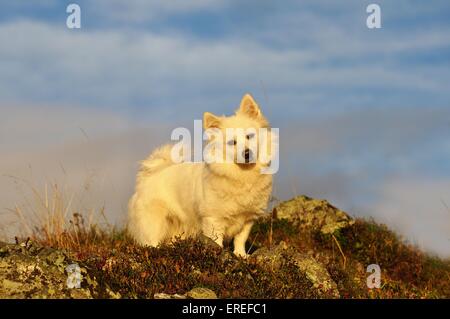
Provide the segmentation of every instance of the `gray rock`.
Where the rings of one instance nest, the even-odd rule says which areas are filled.
[[[12,244],[0,243],[0,298],[50,298],[54,299],[67,298],[74,298],[79,299],[92,298],[91,292],[89,288],[96,288],[97,282],[89,277],[85,268],[81,267],[79,269],[81,273],[81,288],[69,288],[67,283],[68,275],[66,267],[73,263],[66,254],[58,250],[40,247],[28,241],[22,244]]]
[[[313,199],[302,195],[280,204],[275,208],[276,212],[276,217],[280,219],[287,219],[302,228],[306,228],[319,230],[324,234],[332,234],[338,230],[353,225],[355,221],[346,213],[333,206],[326,200]]]
[[[285,261],[289,261],[293,262],[301,272],[305,274],[307,279],[311,282],[313,289],[316,289],[319,295],[326,297],[332,297],[339,298],[340,295],[336,284],[332,279],[324,265],[309,255],[300,253],[296,249],[289,247],[283,241],[279,244],[271,249],[264,247],[259,249],[252,254],[250,258],[266,269],[272,271],[278,271]]]
[[[305,273],[309,281],[313,284],[313,288],[317,289],[320,294],[328,297],[332,297],[339,298],[340,296],[337,286],[326,269],[325,266],[310,256],[306,256],[297,252],[292,254],[291,257],[295,264],[301,271]]]
[[[192,289],[188,292],[186,294],[187,297],[193,299],[217,299],[217,296],[215,292],[207,288],[199,287],[197,287]]]
[[[287,257],[288,253],[288,246],[283,242],[279,242],[281,243],[275,246],[270,249],[266,247],[259,248],[250,256],[250,260],[254,260],[259,264],[265,266],[263,267],[272,271],[278,271],[283,262],[283,259]]]
[[[217,299],[217,296],[214,291],[211,290],[207,288],[199,287],[197,287],[192,289],[185,294],[179,295],[181,294],[174,294],[158,293],[154,294],[154,298],[157,299],[188,299],[186,298],[195,299]]]
[[[154,295],[154,299],[185,299],[188,298],[184,295],[176,294],[171,295],[173,294],[159,293],[155,293]]]

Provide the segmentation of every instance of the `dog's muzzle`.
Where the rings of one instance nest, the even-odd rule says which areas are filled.
[[[246,164],[247,164],[253,161],[253,152],[249,149],[245,149],[242,154],[242,155],[244,159]]]

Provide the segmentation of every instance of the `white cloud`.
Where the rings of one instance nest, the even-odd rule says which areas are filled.
[[[35,104],[40,102],[105,105],[126,107],[136,102],[141,103],[165,100],[170,103],[186,101],[184,96],[197,98],[203,94],[205,99],[198,101],[205,103],[214,95],[214,102],[227,97],[227,92],[240,92],[259,87],[262,79],[273,93],[274,100],[282,96],[293,103],[302,99],[301,90],[320,90],[325,87],[350,88],[365,86],[385,87],[391,89],[427,90],[431,92],[446,92],[446,76],[441,69],[436,68],[421,72],[381,67],[369,60],[365,64],[343,67],[324,63],[335,57],[344,56],[349,60],[353,56],[361,57],[364,53],[370,54],[400,47],[409,51],[411,39],[388,41],[388,47],[377,48],[365,43],[364,39],[355,39],[356,46],[351,41],[336,47],[330,39],[334,34],[315,37],[316,45],[304,48],[278,49],[269,47],[255,39],[235,38],[212,40],[202,40],[179,34],[162,34],[119,30],[107,30],[91,32],[76,31],[32,21],[18,21],[0,25],[0,40],[3,44],[0,50],[0,94],[4,101],[21,101]],[[420,43],[430,38],[436,38],[436,43],[445,42],[439,33],[416,38],[413,43]],[[326,96],[319,96],[321,102],[326,101]]]
[[[94,11],[103,18],[115,21],[134,23],[148,22],[155,19],[160,19],[171,15],[191,13],[201,11],[205,12],[218,10],[222,8],[226,5],[226,1],[220,0],[192,0],[188,1],[182,0],[172,0],[168,1],[164,0],[134,0],[130,1],[112,0],[96,0]]]
[[[369,210],[374,214],[377,214],[379,220],[384,222],[391,227],[398,230],[411,242],[416,244],[423,249],[431,251],[444,256],[450,256],[450,180],[436,178],[432,179],[428,178],[412,177],[393,177],[381,186],[382,195],[377,205]]]
[[[0,0],[0,4],[4,7],[9,8],[7,7],[18,8],[24,8],[28,7],[29,9],[33,4],[33,6],[48,7],[54,6],[58,1],[59,0],[41,0],[38,2],[31,4],[30,2],[26,1],[18,1]]]
[[[22,150],[41,150],[47,146],[62,145],[69,141],[78,140],[81,138],[89,139],[89,136],[100,137],[105,137],[129,130],[134,125],[128,117],[112,112],[107,112],[94,109],[86,109],[64,106],[56,106],[36,105],[32,106],[18,105],[12,106],[6,105],[1,107],[2,117],[0,117],[0,146],[4,152],[2,155],[3,159],[7,158],[9,153]]]

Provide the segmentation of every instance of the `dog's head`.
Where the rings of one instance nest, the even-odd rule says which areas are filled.
[[[204,113],[203,124],[207,140],[207,144],[204,153],[207,158],[206,161],[214,170],[218,170],[222,173],[229,173],[233,174],[239,171],[255,171],[269,165],[273,151],[273,134],[270,129],[269,123],[263,114],[259,106],[250,94],[246,94],[242,99],[239,107],[236,111],[234,115],[228,117],[224,116],[217,116],[208,112]]]

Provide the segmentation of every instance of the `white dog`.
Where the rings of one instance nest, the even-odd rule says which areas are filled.
[[[234,238],[234,254],[241,256],[246,256],[245,244],[255,219],[266,211],[272,188],[272,174],[261,174],[261,169],[271,164],[258,160],[258,150],[250,146],[252,140],[258,141],[260,133],[253,133],[245,136],[245,146],[242,156],[245,162],[234,160],[230,162],[210,162],[193,163],[189,162],[175,163],[172,156],[172,145],[165,145],[155,150],[142,164],[138,174],[135,192],[129,203],[128,230],[132,237],[140,244],[154,246],[177,237],[182,238],[198,235],[202,233],[212,239],[222,247],[224,239]],[[227,145],[236,151],[237,136],[226,136],[226,128],[256,129],[268,128],[269,124],[251,95],[245,94],[235,115],[229,117],[219,116],[206,112],[203,119],[204,130],[213,129],[220,130],[226,138],[220,145]],[[209,142],[213,142],[216,137],[211,137]]]

